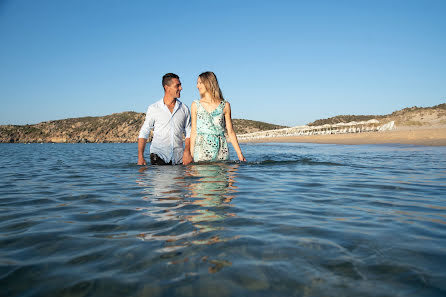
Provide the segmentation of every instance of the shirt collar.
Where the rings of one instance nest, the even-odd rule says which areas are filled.
[[[179,108],[180,110],[180,108],[182,104],[182,103],[177,97],[175,104],[172,114],[173,115]],[[165,106],[163,98],[162,98],[157,102],[160,107],[164,107]]]

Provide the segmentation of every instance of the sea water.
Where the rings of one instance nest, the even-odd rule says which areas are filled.
[[[446,148],[399,145],[364,145],[358,146],[307,144],[243,144],[242,149],[249,162],[178,166],[137,166],[137,144],[0,144],[0,296],[425,296],[446,296]]]

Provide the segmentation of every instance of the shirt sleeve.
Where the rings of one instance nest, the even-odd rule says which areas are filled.
[[[185,108],[186,117],[184,130],[185,138],[190,138],[191,130],[191,116],[189,108],[186,105]]]
[[[150,132],[153,128],[154,124],[153,112],[151,110],[149,105],[149,107],[147,111],[145,120],[143,125],[140,131],[138,139],[139,138],[143,138],[148,139]]]

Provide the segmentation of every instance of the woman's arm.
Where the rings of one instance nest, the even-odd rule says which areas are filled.
[[[230,141],[235,150],[240,161],[246,161],[245,157],[243,155],[239,145],[237,137],[233,128],[231,114],[231,110],[229,102],[226,101],[226,104],[224,108],[224,113],[225,117],[226,127]]]
[[[197,119],[197,107],[195,103],[196,102],[192,102],[191,107],[191,126],[190,145],[190,152],[193,159],[194,154],[195,140],[196,140],[197,130],[196,131],[197,123],[196,125]]]

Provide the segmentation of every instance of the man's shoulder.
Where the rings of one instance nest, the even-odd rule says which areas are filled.
[[[162,107],[163,103],[163,99],[161,99],[157,101],[148,106],[149,109],[158,108]]]
[[[179,109],[181,109],[186,112],[189,112],[189,107],[178,99],[176,99],[178,103]]]

